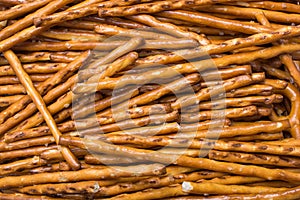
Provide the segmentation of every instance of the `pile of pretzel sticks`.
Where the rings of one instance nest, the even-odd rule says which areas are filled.
[[[0,0],[0,181],[0,199],[20,199],[24,200],[49,199],[169,199],[178,200],[199,199],[300,199],[300,55],[300,6],[298,1],[172,0],[159,1],[152,0]]]

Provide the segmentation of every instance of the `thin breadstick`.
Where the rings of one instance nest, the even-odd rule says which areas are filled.
[[[20,62],[15,54],[11,51],[5,51],[4,55],[10,63],[12,68],[13,68],[19,79],[26,89],[27,92],[30,97],[35,104],[37,108],[41,113],[43,115],[44,119],[49,127],[57,144],[59,143],[59,137],[61,136],[61,132],[58,129],[56,124],[45,103],[39,93],[34,87],[30,78],[23,68]],[[64,157],[73,170],[76,170],[80,168],[80,165],[77,159],[67,147],[62,146],[61,148],[61,152]]]

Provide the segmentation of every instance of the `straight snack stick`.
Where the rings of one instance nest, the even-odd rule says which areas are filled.
[[[144,15],[146,14],[142,15],[128,16],[127,18],[147,25],[159,30],[161,30],[167,33],[168,34],[173,35],[177,37],[185,37],[192,38],[196,40],[202,45],[206,45],[210,43],[209,40],[207,40],[203,34],[201,35],[200,35],[196,33],[184,30],[181,28],[173,24],[169,23],[162,22],[158,20],[154,17],[150,15]]]
[[[36,1],[32,1],[34,2],[20,4],[17,6],[12,7],[9,9],[8,10],[0,11],[0,21],[1,21],[9,19],[13,19],[23,15],[36,9],[41,7],[50,2],[50,0],[40,0]]]
[[[36,88],[40,95],[43,95],[57,85],[62,82],[67,78],[82,65],[85,60],[90,56],[90,52],[85,52],[75,60],[69,64],[66,68],[64,68],[48,79],[44,82],[42,83]],[[20,111],[25,108],[25,106],[29,104],[31,101],[30,97],[27,95],[24,97],[12,104],[6,109],[0,113],[0,133],[3,134],[3,133],[11,128],[19,122],[14,122],[18,119],[13,119],[9,117],[11,117],[16,113]],[[33,107],[30,108],[31,114],[35,112],[36,108],[34,104],[31,104]],[[7,120],[10,120],[10,123],[14,124],[10,126],[5,125]],[[18,118],[19,120],[22,118]]]
[[[235,152],[228,152],[211,150],[209,153],[209,158],[211,159],[224,161],[242,163],[246,163],[260,165],[270,165],[274,166],[291,167],[299,167],[300,163],[300,159],[293,157],[282,156],[278,156],[263,154],[250,154]]]
[[[88,180],[99,179],[112,178],[117,176],[118,177],[143,176],[164,174],[165,171],[163,165],[159,164],[151,164],[149,165],[141,165],[122,167],[115,168],[95,169],[84,169],[76,171],[55,172],[51,173],[45,173],[29,175],[18,176],[12,177],[6,177],[0,178],[0,182],[1,188],[6,188],[22,186],[39,184],[46,183],[51,183],[68,182]]]
[[[41,113],[43,115],[44,119],[49,127],[53,136],[55,139],[56,144],[58,144],[61,133],[58,129],[56,124],[52,116],[47,108],[45,103],[39,93],[34,87],[30,78],[23,68],[20,62],[15,54],[11,51],[5,51],[4,55],[10,63],[12,67],[17,75],[19,79],[26,89],[27,92],[30,97],[35,104],[37,108]],[[61,146],[61,152],[65,159],[74,171],[80,168],[80,165],[77,159],[67,147]]]
[[[17,77],[15,76],[3,76],[5,77],[0,77],[0,85],[12,84],[16,84],[20,83]],[[36,74],[34,75],[30,75],[31,80],[34,82],[43,82],[52,76],[54,74]]]

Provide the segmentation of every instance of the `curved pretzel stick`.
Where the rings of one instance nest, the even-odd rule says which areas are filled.
[[[52,134],[55,139],[56,144],[60,143],[59,142],[59,137],[61,136],[61,132],[59,131],[55,122],[52,116],[46,106],[46,105],[38,91],[34,87],[30,78],[23,68],[16,55],[11,51],[5,51],[4,55],[10,63],[12,68],[13,68],[18,77],[20,81],[24,86],[25,87],[28,94],[31,98],[34,103],[43,116]],[[61,152],[65,159],[72,168],[74,170],[80,169],[80,165],[77,159],[67,147],[62,146],[61,148]]]
[[[285,65],[288,70],[291,77],[293,77],[293,79],[296,83],[299,87],[300,85],[300,73],[297,69],[297,67],[296,67],[294,62],[293,61],[291,56],[289,55],[281,55],[280,58],[281,62]]]
[[[263,12],[266,18],[270,21],[286,23],[290,23],[294,22],[295,23],[299,23],[300,21],[299,19],[300,15],[298,14],[286,13],[275,11],[256,9],[258,8],[244,8],[232,6],[222,5],[223,6],[218,5],[219,6],[215,5],[205,9],[206,12],[213,12],[225,14],[234,15],[241,17],[245,17],[253,19],[255,19],[256,12],[257,13]],[[200,8],[200,10],[204,10],[202,9]]]
[[[185,37],[192,38],[196,40],[202,45],[206,45],[210,43],[209,40],[207,40],[203,34],[201,35],[200,35],[196,33],[184,30],[181,28],[173,24],[169,23],[162,22],[158,20],[154,17],[150,15],[138,15],[134,16],[130,16],[126,18],[142,23],[155,28],[159,28],[159,30],[161,30],[171,35],[179,37]]]
[[[209,158],[211,159],[224,161],[241,163],[245,163],[261,165],[284,166],[282,167],[299,167],[300,163],[300,159],[292,157],[282,156],[278,156],[263,154],[250,154],[235,152],[227,152],[211,150],[209,153]]]
[[[256,186],[250,187],[250,186],[230,185],[225,185],[214,183],[209,183],[201,182],[203,183],[187,182],[183,182],[182,184],[182,188],[183,192],[185,192],[193,194],[202,194],[206,193],[213,194],[250,194],[255,193],[253,194],[267,193],[278,192],[287,190],[287,188],[276,188],[260,186]]]

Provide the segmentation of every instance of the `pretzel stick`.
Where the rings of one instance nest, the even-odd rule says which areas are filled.
[[[264,1],[263,1],[259,2],[249,2],[245,4],[237,2],[238,3],[232,3],[240,6],[256,8],[260,8],[268,10],[282,11],[296,13],[300,13],[299,10],[300,6],[296,4],[285,2]]]
[[[51,183],[68,182],[101,179],[119,177],[156,175],[164,174],[164,170],[163,165],[159,164],[153,164],[151,165],[140,165],[124,167],[113,168],[97,169],[84,169],[76,171],[67,171],[61,172],[45,173],[29,175],[18,176],[12,177],[4,177],[0,179],[1,188],[6,188],[22,186],[33,185],[47,183]],[[20,181],[16,181],[17,178]]]
[[[0,107],[6,107],[12,104],[17,101],[23,97],[23,95],[15,95],[13,96],[8,96],[0,97]]]
[[[3,76],[5,77],[0,77],[0,85],[12,84],[16,84],[20,83],[17,77],[15,76]],[[52,76],[54,74],[32,74],[34,75],[30,75],[31,80],[34,82],[43,82]]]
[[[47,150],[54,149],[58,147],[54,145],[51,146],[46,147],[44,146],[32,147],[24,149],[19,150],[15,150],[7,152],[0,152],[0,157],[2,162],[5,161],[14,159],[18,158],[18,159],[27,157],[38,156],[43,152]]]
[[[59,137],[61,136],[61,132],[59,131],[55,122],[52,116],[47,108],[45,103],[39,93],[34,87],[30,78],[23,68],[20,62],[15,54],[11,51],[5,51],[4,55],[10,63],[12,68],[13,68],[18,77],[20,81],[24,86],[25,87],[28,94],[31,98],[34,103],[43,116],[44,119],[49,127],[50,130],[55,140],[56,144],[60,143],[59,142]],[[62,146],[61,148],[61,152],[64,157],[73,170],[76,170],[80,168],[80,165],[77,159],[67,147]]]
[[[266,141],[281,140],[285,137],[283,135],[280,131],[279,133],[263,133],[255,135],[247,136],[238,136],[230,138],[224,138],[221,140],[228,141],[260,141]]]
[[[185,37],[192,38],[198,41],[200,45],[205,45],[209,44],[209,41],[203,36],[205,35],[200,35],[196,33],[192,32],[186,31],[175,25],[170,23],[165,23],[158,20],[154,17],[149,15],[138,15],[134,16],[129,16],[128,18],[135,21],[145,24],[152,27],[162,29],[162,31],[163,31],[171,35],[178,37]]]
[[[50,149],[43,151],[40,155],[40,157],[45,160],[53,160],[57,161],[58,160],[60,161],[64,161],[64,158],[61,153],[60,150],[56,149]],[[84,156],[89,153],[85,150],[78,148],[72,148],[72,153],[78,158],[84,157]],[[72,169],[69,166],[70,170]]]
[[[54,30],[49,30],[40,34],[40,35],[45,37],[50,38],[61,40],[67,40],[72,41],[70,40],[79,41],[102,41],[106,39],[106,37],[98,34],[88,33],[79,33],[70,31]]]
[[[258,112],[256,106],[246,106],[248,107],[236,108],[231,108],[223,110],[211,111],[201,111],[198,113],[192,113],[188,114],[182,113],[181,116],[181,120],[185,122],[191,122],[200,121],[204,120],[215,119],[219,117],[233,118],[237,118],[251,116],[256,115]]]
[[[37,89],[40,94],[43,95],[47,92],[57,84],[64,81],[66,77],[68,77],[70,72],[74,71],[79,68],[84,61],[88,58],[90,52],[86,52],[79,57],[68,65],[68,67],[64,68],[41,84]],[[6,128],[3,122],[16,113],[21,110],[28,104],[29,104],[31,100],[29,96],[26,96],[21,99],[8,107],[6,110],[1,112],[0,115],[0,122],[3,123],[3,126],[0,125],[0,132],[3,133],[8,130],[12,127],[6,126]],[[16,119],[12,120],[15,121]],[[33,110],[32,107],[31,110]]]
[[[71,9],[57,13],[48,16],[37,18],[34,21],[35,26],[49,26],[64,22],[65,21],[73,20],[79,18],[84,17],[90,15],[96,14],[98,10],[98,8],[107,8],[115,6],[122,6],[135,4],[137,3],[150,2],[153,0],[141,0],[139,1],[135,0],[131,0],[127,1],[124,0],[120,1],[109,1],[93,4],[89,6],[78,7],[74,9]]]
[[[230,91],[226,93],[226,97],[232,98],[233,97],[244,97],[246,96],[259,94],[260,95],[266,95],[264,96],[271,95],[273,93],[273,89],[272,86],[266,85],[253,84],[253,85],[246,86],[241,88],[239,88],[235,90]]]
[[[45,137],[33,138],[29,140],[22,140],[20,141],[7,144],[6,142],[0,142],[0,151],[8,151],[25,148],[33,146],[47,145],[52,143],[55,142],[53,137],[51,136],[43,136]]]
[[[278,192],[287,190],[287,188],[276,188],[259,186],[253,187],[248,186],[232,185],[225,185],[214,183],[207,183],[203,182],[201,183],[187,182],[183,182],[182,184],[182,188],[183,192],[185,192],[195,194],[201,194],[205,193],[214,194],[250,194],[255,193],[253,194],[267,193]]]
[[[290,55],[283,55],[279,57],[281,58],[280,59],[284,65],[285,65],[288,70],[290,75],[292,76],[294,81],[295,81],[298,86],[300,86],[300,82],[299,80],[300,74],[295,65]]]
[[[47,162],[37,156],[35,156],[31,158],[28,158],[16,161],[13,162],[0,165],[0,173],[2,176],[5,175],[11,174],[13,173],[22,171],[26,169],[30,169],[47,164]]]
[[[94,164],[98,165],[102,164],[107,165],[115,165],[126,164],[135,163],[139,163],[142,162],[133,158],[125,157],[121,157],[109,155],[102,154],[102,155],[99,154],[95,156],[93,155],[87,154],[89,155],[85,155],[84,159],[85,163],[90,164]]]
[[[5,200],[12,200],[10,199],[19,200],[63,200],[63,198],[55,198],[44,196],[38,196],[38,197],[34,195],[27,195],[19,193],[9,193],[11,194],[5,193],[0,193],[2,199]]]
[[[95,32],[106,35],[113,35],[129,37],[142,37],[146,39],[166,40],[170,39],[174,39],[175,38],[171,36],[166,34],[157,33],[155,29],[152,30],[150,29],[146,31],[147,30],[139,30],[122,28],[117,26],[112,25],[100,24],[95,26]]]
[[[175,157],[165,154],[154,151],[138,149],[130,147],[121,146],[117,146],[105,143],[98,140],[96,141],[94,140],[80,139],[72,137],[67,137],[63,136],[60,140],[62,144],[68,145],[72,145],[77,146],[81,148],[85,148],[85,145],[88,145],[89,150],[94,150],[92,151],[111,154],[115,154],[127,156],[133,156],[137,159],[147,160],[156,162],[171,163],[176,161],[176,164],[182,166],[194,167],[198,168],[230,173],[248,176],[252,176],[264,178],[270,180],[299,181],[300,179],[299,174],[296,173],[278,169],[269,169],[261,167],[253,166],[247,166],[233,163],[229,163],[214,161],[208,159],[202,158],[194,158],[185,156]]]
[[[3,39],[5,39],[24,29],[29,26],[33,23],[33,19],[40,16],[50,14],[54,12],[58,9],[68,4],[69,3],[73,2],[73,0],[57,0],[49,3],[45,6],[33,13],[28,15],[22,19],[15,23],[7,27],[0,31],[0,36],[1,40],[3,40],[0,44],[2,51],[4,51],[3,46],[3,41],[6,41]]]
[[[210,180],[203,180],[203,182],[210,183],[216,183],[224,185],[229,185],[246,184],[259,182],[264,180],[264,179],[256,177],[238,176],[234,176],[224,175],[226,176],[218,177],[214,178]]]
[[[241,17],[246,17],[251,19],[255,19],[256,12],[257,13],[262,12],[262,10],[261,9],[253,8],[244,8],[232,6],[223,5],[221,6],[217,6],[215,5],[213,6],[205,9],[206,12],[213,12],[225,14],[234,15]],[[271,21],[285,23],[290,23],[294,22],[295,23],[299,23],[299,15],[297,14],[285,13],[276,11],[264,10],[263,10],[263,12],[266,18]],[[202,10],[201,7],[200,10]]]
[[[34,0],[24,0],[26,1],[20,0],[3,0],[2,3],[6,5],[12,6],[21,4],[25,3],[29,3],[33,1]]]
[[[98,12],[99,17],[123,16],[134,15],[144,13],[153,13],[160,12],[166,10],[171,10],[194,6],[199,5],[197,6],[204,5],[210,5],[210,4],[226,2],[226,0],[210,1],[212,0],[198,1],[193,1],[188,3],[184,1],[178,0],[180,1],[163,1],[152,3],[146,3],[142,4],[134,5],[130,7],[129,6],[110,8],[100,8]]]
[[[270,165],[274,166],[293,167],[297,167],[300,165],[299,162],[300,160],[296,158],[284,156],[284,157],[277,156],[264,154],[251,154],[232,152],[227,152],[211,150],[209,153],[209,158],[211,159],[225,161],[232,162],[245,163],[249,163],[259,165]]]
[[[270,32],[272,29],[256,24],[248,24],[234,20],[227,19],[211,16],[212,15],[196,12],[186,11],[182,10],[178,10],[176,11],[164,11],[158,14],[160,16],[166,17],[183,20],[184,21],[189,21],[198,24],[216,27],[222,29],[223,29],[240,32],[247,34],[253,34],[263,32]]]
[[[17,51],[47,51],[45,50],[52,51],[68,51],[72,50],[81,51],[94,49],[100,51],[110,51],[115,48],[119,46],[124,45],[124,41],[101,42],[96,42],[88,41],[90,42],[70,41],[65,42],[56,42],[54,43],[50,42],[30,43],[26,42],[21,45],[18,45],[12,48]],[[140,48],[161,49],[176,49],[196,47],[199,46],[197,42],[191,39],[186,39],[182,39],[154,40],[146,40],[144,45]],[[1,49],[1,41],[0,43],[0,51]]]
[[[298,28],[289,26],[281,28],[275,30],[270,33],[268,32],[255,34],[245,38],[236,38],[225,42],[219,45],[211,44],[190,50],[186,50],[176,51],[172,53],[165,54],[152,56],[138,60],[137,64],[156,63],[165,64],[174,62],[182,60],[184,56],[184,58],[192,58],[199,57],[199,53],[201,56],[205,51],[209,54],[213,54],[222,53],[245,47],[273,42],[283,38],[299,35]],[[279,54],[274,52],[272,56],[268,56],[260,55],[264,58],[274,57]],[[265,49],[260,51],[267,51],[269,55],[274,50],[269,50],[270,48]],[[278,49],[279,47],[273,47],[270,49]],[[296,49],[290,52],[297,51]],[[283,49],[286,47],[281,47]],[[239,55],[241,54],[236,54]]]
[[[63,63],[36,63],[34,64],[25,64],[24,67],[27,73],[32,74],[40,73],[42,74],[46,73],[44,74],[59,72],[57,71],[61,70],[67,66],[67,64]],[[15,75],[15,73],[12,68],[8,65],[6,66],[1,66],[0,69],[0,76],[6,76]]]

